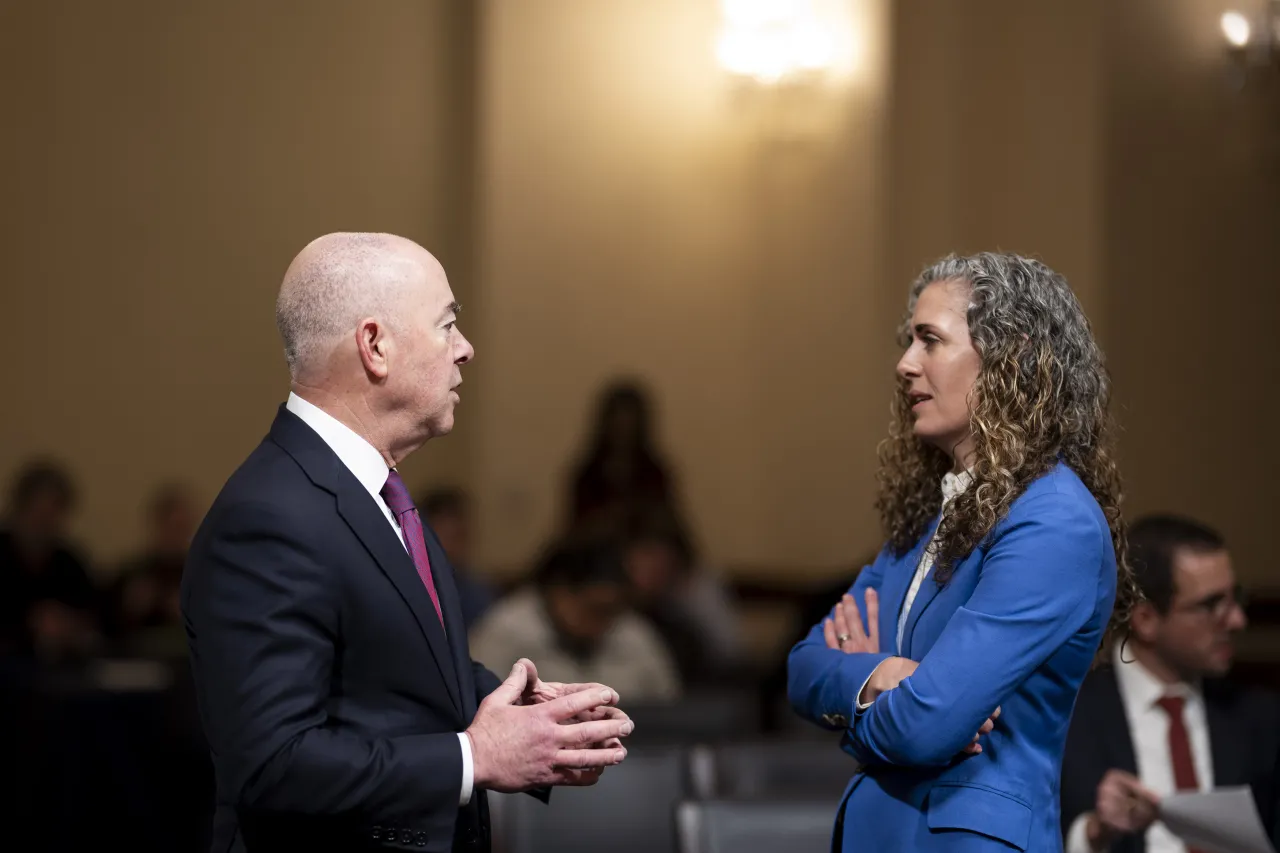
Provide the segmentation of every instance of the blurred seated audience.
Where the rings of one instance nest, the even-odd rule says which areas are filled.
[[[460,488],[441,488],[427,492],[418,503],[430,528],[435,532],[454,570],[456,586],[460,597],[465,625],[469,631],[493,603],[496,593],[492,586],[473,572],[471,559],[472,519],[470,500]]]
[[[1240,591],[1226,543],[1220,534],[1197,521],[1171,516],[1151,516],[1136,521],[1128,531],[1129,557],[1144,599],[1133,610],[1130,639],[1112,654],[1111,665],[1096,669],[1084,680],[1070,727],[1062,772],[1061,802],[1066,852],[1185,853],[1189,847],[1158,820],[1161,798],[1173,792],[1250,785],[1260,816],[1273,844],[1280,846],[1280,695],[1227,680],[1233,656],[1232,636],[1247,627]]]
[[[671,506],[674,501],[671,474],[655,446],[651,406],[648,393],[640,383],[632,381],[618,381],[607,387],[599,398],[590,443],[574,470],[569,503],[568,530],[620,523],[636,512],[654,506]]]
[[[747,662],[738,616],[728,587],[708,569],[699,565],[690,536],[673,511],[656,508],[638,514],[622,528],[623,558],[635,608],[655,626],[673,654],[683,682],[690,687],[737,683]]]
[[[200,519],[199,511],[192,491],[184,483],[174,482],[160,486],[148,502],[146,508],[147,541],[142,551],[121,566],[108,592],[107,603],[109,633],[119,651],[147,656],[171,657],[185,655],[185,639],[179,607],[179,586],[188,548]]]
[[[77,498],[72,478],[60,464],[44,460],[33,462],[20,471],[11,490],[8,518],[0,535],[0,652],[56,663],[81,659],[96,646],[99,600],[84,559],[68,540],[68,526]]]
[[[495,671],[506,671],[518,658],[527,657],[533,661],[542,680],[567,682],[599,682],[613,686],[628,703],[666,702],[678,698],[680,685],[676,668],[657,631],[628,607],[626,579],[619,550],[610,540],[583,536],[559,542],[546,553],[536,567],[531,586],[518,589],[492,607],[469,635],[472,657]]]
[[[813,582],[798,597],[781,652],[763,674],[760,687],[763,712],[767,728],[772,731],[798,732],[827,734],[826,730],[797,715],[786,697],[787,681],[787,658],[785,651],[806,637],[813,626],[833,613],[833,602],[839,601],[854,582],[858,573],[874,562],[877,552],[870,552],[850,565],[847,572]]]

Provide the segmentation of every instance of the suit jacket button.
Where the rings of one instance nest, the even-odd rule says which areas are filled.
[[[407,828],[400,831],[399,836],[401,844],[408,845],[413,842],[413,832]]]
[[[382,828],[379,826],[373,826],[371,834],[372,840],[376,841],[381,840]]]
[[[427,834],[423,831],[418,831],[414,837],[414,843],[420,847],[425,847],[427,843]]]
[[[848,719],[844,715],[836,714],[824,714],[821,719],[829,725],[843,728],[848,726]]]

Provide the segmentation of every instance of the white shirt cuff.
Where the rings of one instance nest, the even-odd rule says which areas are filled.
[[[870,708],[873,703],[861,703],[860,698],[874,673],[883,664],[883,660],[880,664],[876,666],[859,688],[854,698],[855,714],[860,714]]]
[[[1085,812],[1078,816],[1072,823],[1066,838],[1065,853],[1093,853],[1087,838],[1087,828],[1089,813]]]
[[[472,747],[468,735],[464,732],[458,734],[461,746],[462,764],[462,780],[459,806],[467,806],[472,796],[474,780],[474,773]]]

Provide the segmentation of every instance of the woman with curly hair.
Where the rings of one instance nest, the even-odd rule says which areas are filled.
[[[837,814],[834,851],[916,851],[1061,850],[1058,792],[1062,752],[1077,692],[1106,635],[1121,633],[1135,588],[1127,564],[1119,479],[1109,448],[1109,381],[1086,317],[1064,278],[1040,262],[1013,255],[985,253],[944,259],[924,271],[911,288],[889,438],[881,446],[879,510],[888,542],[832,612],[792,649],[788,662],[788,697],[799,715],[844,734],[840,746],[858,762]]]

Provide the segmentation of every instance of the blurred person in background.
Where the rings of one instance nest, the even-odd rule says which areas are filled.
[[[671,472],[655,445],[652,408],[648,392],[639,382],[619,381],[607,387],[600,395],[588,447],[575,468],[570,488],[568,530],[572,530],[621,524],[627,517],[654,506],[669,507],[675,503]]]
[[[656,507],[637,513],[623,525],[621,537],[623,559],[635,609],[652,622],[674,656],[686,687],[738,684],[747,660],[738,617],[729,589],[706,567],[699,564],[690,535],[675,513],[667,507]]]
[[[428,491],[421,500],[422,511],[426,521],[436,534],[455,571],[455,579],[462,608],[464,625],[470,630],[496,599],[496,589],[473,571],[472,552],[472,532],[473,518],[470,499],[460,488],[443,487]]]
[[[472,632],[471,645],[476,658],[488,667],[505,668],[524,653],[537,659],[540,674],[561,682],[598,682],[611,684],[631,702],[672,702],[680,693],[679,673],[659,633],[629,607],[628,584],[619,547],[609,538],[581,534],[552,545],[535,566],[531,583],[495,604]]]
[[[135,648],[148,637],[177,633],[172,642],[161,640],[166,646],[162,656],[185,653],[185,641],[181,632],[180,581],[190,542],[200,519],[193,491],[185,483],[171,482],[158,487],[147,502],[145,510],[146,543],[142,551],[121,566],[108,594],[109,623],[113,639],[125,649]]]
[[[83,556],[69,541],[68,527],[78,497],[70,474],[58,463],[40,459],[29,464],[19,472],[11,489],[7,522],[0,534],[0,653],[33,656],[48,662],[61,662],[80,658],[92,651],[98,641],[97,628],[101,602]]]
[[[1280,848],[1280,697],[1273,691],[1235,683],[1227,678],[1234,655],[1234,637],[1247,626],[1242,591],[1223,535],[1199,521],[1174,515],[1151,515],[1135,521],[1129,529],[1129,554],[1143,599],[1134,607],[1129,641],[1113,651],[1109,663],[1086,677],[1073,715],[1062,772],[1062,817],[1067,853],[1188,853],[1188,846],[1159,821],[1160,799],[1177,791],[1204,791],[1247,784],[1272,843]]]

